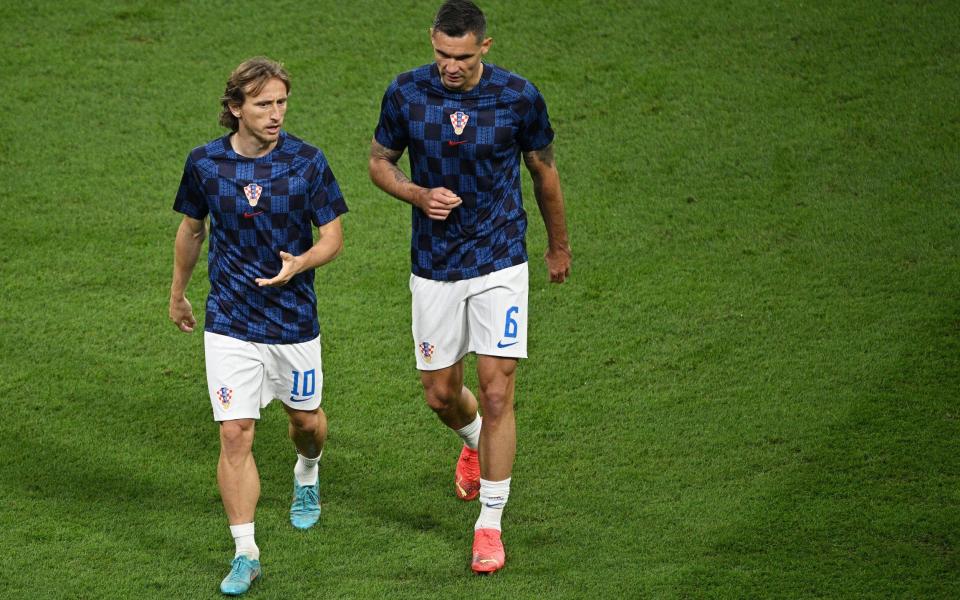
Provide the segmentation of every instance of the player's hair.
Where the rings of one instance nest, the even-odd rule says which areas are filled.
[[[288,94],[291,87],[289,75],[282,64],[265,57],[255,57],[242,62],[231,74],[226,84],[225,90],[221,100],[222,109],[219,118],[219,124],[236,132],[239,128],[239,120],[230,110],[230,105],[242,105],[247,94],[255,95],[259,93],[270,79],[280,79],[284,84]]]
[[[472,33],[476,35],[478,42],[482,42],[485,38],[486,28],[486,22],[484,14],[476,4],[469,0],[447,0],[439,9],[434,20],[433,27],[434,31],[439,31],[451,37],[461,37],[468,33]]]

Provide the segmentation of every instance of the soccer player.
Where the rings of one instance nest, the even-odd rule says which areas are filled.
[[[475,525],[471,568],[478,573],[491,573],[504,566],[505,554],[501,538],[501,516],[509,495],[516,443],[513,401],[518,358],[526,358],[527,338],[528,271],[525,238],[527,222],[521,199],[520,156],[532,176],[535,196],[549,237],[545,258],[550,280],[561,284],[570,274],[571,258],[562,193],[552,145],[554,136],[543,97],[529,81],[497,65],[482,62],[491,45],[482,11],[469,0],[450,0],[440,7],[430,32],[435,61],[399,75],[386,90],[371,147],[369,170],[372,181],[385,192],[412,205],[411,288],[414,351],[427,403],[445,425],[460,435],[464,444],[455,468],[455,494],[463,500],[480,499],[480,515]],[[470,351],[477,355],[478,395],[464,387],[463,357]],[[410,178],[396,166],[405,149],[409,150]]]
[[[280,398],[289,418],[289,433],[297,452],[290,520],[295,528],[306,529],[317,523],[320,513],[318,467],[327,431],[326,417],[320,407],[322,382],[320,335],[314,288],[314,269],[333,260],[342,248],[341,216],[348,208],[323,152],[282,129],[291,81],[282,65],[265,58],[254,58],[241,63],[230,76],[221,103],[220,123],[231,132],[189,153],[173,208],[184,215],[176,235],[169,316],[182,332],[192,332],[197,323],[185,292],[206,235],[205,221],[209,217],[210,240],[208,262],[210,289],[207,301],[204,337],[207,383],[215,421],[219,422],[220,453],[216,476],[236,549],[230,571],[219,588],[226,595],[242,595],[260,575],[259,551],[254,537],[254,515],[261,488],[252,450],[255,427],[261,411],[273,398]],[[318,227],[316,243],[313,239],[312,226]]]

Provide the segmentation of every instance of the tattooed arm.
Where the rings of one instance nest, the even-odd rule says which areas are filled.
[[[442,187],[428,189],[415,184],[400,170],[397,163],[404,152],[384,147],[373,138],[368,165],[370,177],[374,184],[387,193],[420,209],[430,218],[436,220],[445,220],[452,210],[461,204],[461,199],[454,192]]]
[[[551,144],[542,149],[523,153],[524,162],[532,177],[535,197],[546,228],[548,240],[548,246],[545,256],[551,282],[561,283],[570,276],[572,257],[566,224],[564,202],[559,175],[554,158],[553,145]]]

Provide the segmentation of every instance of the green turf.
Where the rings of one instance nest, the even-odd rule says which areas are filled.
[[[517,394],[519,447],[505,529],[509,566],[495,577],[475,578],[468,569],[470,531],[478,509],[454,500],[450,481],[458,444],[422,403],[410,347],[407,281],[409,210],[368,182],[365,159],[383,91],[394,74],[431,60],[426,31],[438,2],[22,2],[0,19],[5,48],[0,73],[0,206],[5,220],[0,242],[0,399],[0,598],[214,598],[233,549],[215,484],[216,432],[205,395],[201,335],[180,335],[165,317],[177,217],[170,209],[186,153],[217,135],[218,99],[229,71],[248,55],[263,54],[285,61],[294,79],[286,129],[324,148],[349,203],[344,254],[317,274],[330,436],[322,470],[324,512],[320,527],[304,535],[287,524],[292,458],[282,411],[273,406],[260,424],[255,449],[264,485],[256,526],[266,574],[250,598],[960,597],[960,103],[960,10],[951,2],[675,2],[483,1],[495,42],[489,58],[534,80],[549,102],[575,254],[573,278],[563,286],[548,285],[541,259],[545,240],[529,187],[531,276],[530,359],[521,365]],[[202,260],[188,293],[201,314],[207,287]]]

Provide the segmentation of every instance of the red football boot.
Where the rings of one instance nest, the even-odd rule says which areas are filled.
[[[457,463],[455,473],[455,491],[458,498],[465,501],[472,501],[478,497],[480,488],[480,468],[478,456],[478,451],[470,448],[464,445]]]
[[[471,569],[478,574],[489,574],[501,569],[505,563],[505,552],[501,539],[501,531],[494,529],[485,528],[476,530],[472,548],[472,558]]]

